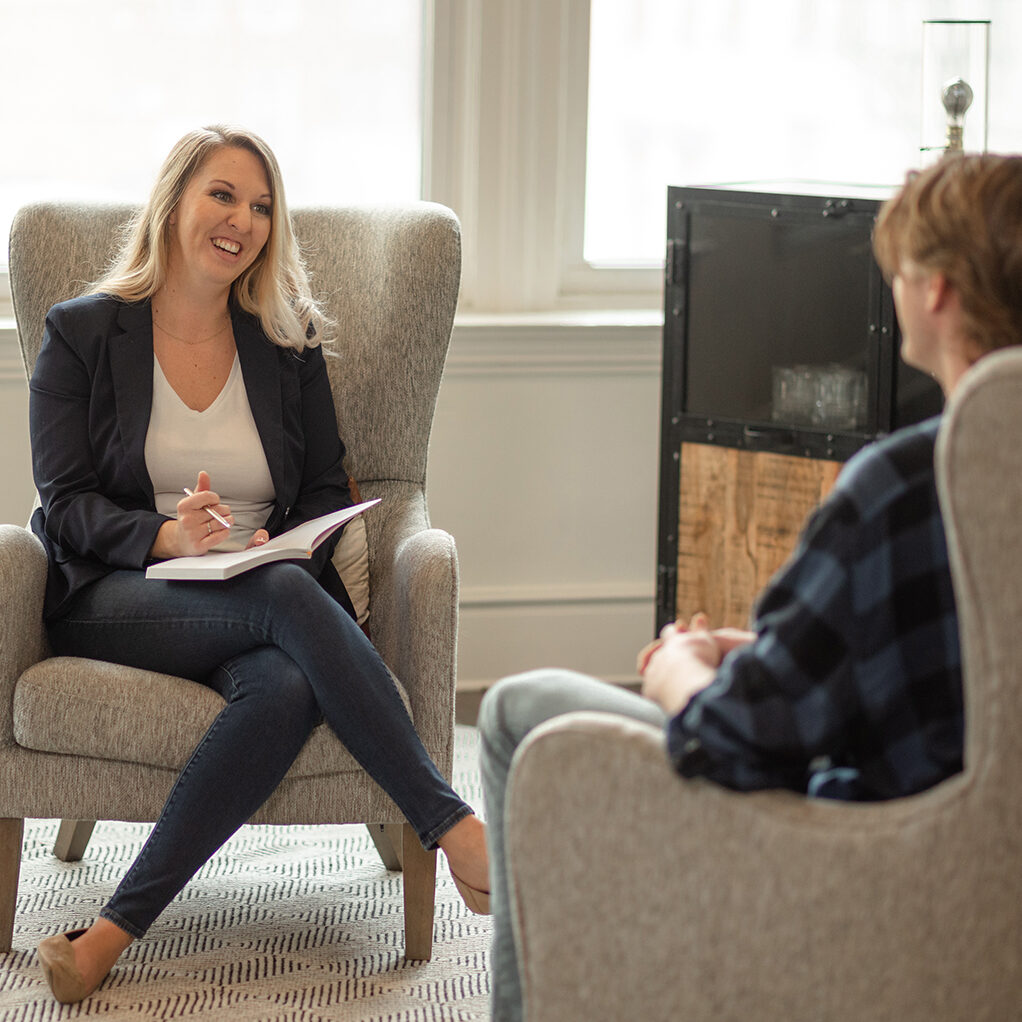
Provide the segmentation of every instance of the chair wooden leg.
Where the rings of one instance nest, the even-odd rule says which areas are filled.
[[[402,824],[368,824],[367,828],[386,869],[392,871],[400,871],[402,867]]]
[[[55,857],[66,862],[78,861],[83,857],[94,828],[96,821],[90,820],[63,819],[61,822],[53,851]]]
[[[437,852],[424,850],[413,828],[406,824],[402,826],[403,834],[404,896],[405,930],[405,958],[413,960],[430,960],[432,953],[433,927],[434,920]]]
[[[24,820],[19,818],[2,818],[0,822],[0,952],[10,951],[12,947],[13,934],[24,826]]]

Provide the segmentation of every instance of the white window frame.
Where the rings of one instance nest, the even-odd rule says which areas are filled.
[[[461,310],[481,313],[548,312],[601,309],[659,309],[661,302],[661,269],[594,267],[583,259],[589,46],[589,0],[430,0],[427,4],[423,196],[455,208],[462,220],[464,261]]]

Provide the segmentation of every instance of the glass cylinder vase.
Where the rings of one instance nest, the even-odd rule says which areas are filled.
[[[921,148],[925,162],[931,162],[950,151],[983,152],[987,144],[988,83],[990,20],[928,20],[923,22]]]

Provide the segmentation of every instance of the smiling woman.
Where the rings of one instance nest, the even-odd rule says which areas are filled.
[[[41,501],[31,523],[50,560],[44,615],[54,651],[175,674],[219,692],[227,702],[180,775],[146,846],[92,927],[43,940],[38,956],[56,999],[72,1003],[90,995],[131,941],[140,937],[213,852],[270,797],[321,718],[405,815],[425,849],[443,849],[462,895],[476,912],[485,906],[488,873],[484,827],[444,779],[422,744],[385,665],[357,623],[351,600],[330,558],[337,540],[327,540],[305,561],[268,563],[225,584],[147,580],[145,569],[155,560],[204,554],[225,543],[254,548],[281,532],[353,504],[322,346],[332,328],[308,288],[274,155],[258,135],[214,126],[187,133],[171,151],[113,269],[84,296],[51,307],[29,387],[34,476]]]

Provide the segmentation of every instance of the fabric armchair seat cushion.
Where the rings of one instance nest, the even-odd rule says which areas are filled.
[[[132,763],[179,771],[225,703],[217,692],[173,676],[74,657],[54,657],[33,665],[21,675],[15,686],[13,711],[15,743],[34,751]],[[361,768],[324,723],[311,736],[288,774],[292,778],[361,772]],[[397,686],[407,708],[409,703],[401,686]]]

